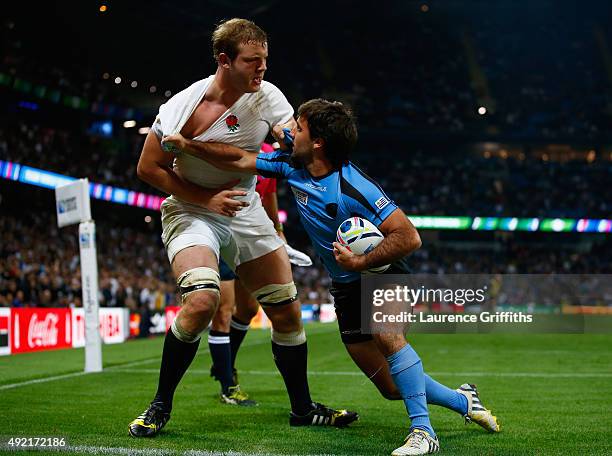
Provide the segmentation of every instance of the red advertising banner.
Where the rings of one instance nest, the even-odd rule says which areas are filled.
[[[0,355],[6,355],[10,354],[10,322],[11,308],[0,308]]]
[[[140,314],[132,313],[129,317],[129,333],[130,337],[138,337],[140,333],[140,326],[141,318]]]
[[[83,308],[72,309],[68,308],[0,308],[0,355],[5,355],[36,351],[76,347],[81,347],[85,345],[85,317]],[[122,343],[128,338],[128,311],[124,308],[101,308],[99,312],[100,333],[105,344]]]
[[[11,339],[11,353],[18,353],[53,349],[68,348],[72,346],[71,337],[71,316],[70,309],[62,308],[51,309],[37,308],[21,308],[17,309],[11,309],[11,326],[12,330]]]
[[[180,306],[167,306],[165,309],[165,317],[166,332],[169,330],[173,322],[180,310]]]

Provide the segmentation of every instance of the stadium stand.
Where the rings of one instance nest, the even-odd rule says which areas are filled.
[[[436,13],[402,14],[401,24],[385,14],[385,33],[374,33],[379,27],[377,10],[367,17],[338,15],[338,29],[304,29],[290,46],[277,45],[279,33],[271,32],[270,79],[282,88],[295,106],[305,99],[320,96],[344,100],[356,107],[363,133],[355,159],[377,180],[409,215],[612,218],[612,150],[609,146],[612,97],[612,74],[606,65],[610,32],[596,25],[597,7],[577,13],[588,19],[589,27],[565,29],[576,11],[562,7],[544,21],[537,13],[522,33],[510,33],[514,23],[502,14],[488,15],[485,3],[455,10],[452,3]],[[152,194],[161,194],[136,178],[135,169],[143,139],[137,128],[122,128],[129,113],[142,128],[151,124],[158,105],[166,98],[165,89],[177,90],[212,70],[212,58],[185,70],[180,80],[168,71],[153,81],[125,60],[124,82],[115,85],[114,76],[96,65],[71,64],[70,56],[46,56],[28,36],[28,25],[8,17],[1,26],[3,56],[0,65],[0,119],[0,159]],[[0,305],[80,305],[77,248],[73,232],[56,230],[50,207],[26,214],[6,208],[24,186],[3,184],[0,224],[4,239],[0,247]],[[612,245],[599,235],[569,235],[538,243],[533,236],[474,234],[468,240],[456,234],[426,236],[424,247],[412,258],[415,272],[610,272]],[[98,206],[101,305],[158,307],[175,301],[174,288],[155,222],[142,230],[143,211],[137,209],[139,222],[117,225],[107,219],[112,206]],[[294,271],[304,302],[327,300],[327,277],[319,267]],[[297,248],[308,249],[288,191],[279,185],[280,206],[288,211],[287,237]],[[80,99],[78,107],[39,96],[38,87]],[[295,48],[310,56],[289,68],[280,62],[290,61]],[[98,122],[111,122],[114,131],[103,135],[91,127]],[[126,83],[134,78],[142,80],[134,89]],[[396,4],[396,8],[414,8],[414,3]],[[477,107],[486,107],[486,114],[480,115]],[[447,27],[451,15],[454,27]]]

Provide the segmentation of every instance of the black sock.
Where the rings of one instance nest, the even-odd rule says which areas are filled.
[[[230,334],[228,333],[212,330],[210,330],[208,339],[209,347],[214,367],[214,375],[221,384],[223,393],[227,394],[229,386],[235,386],[233,383],[232,367],[231,362]]]
[[[167,411],[171,411],[173,397],[175,390],[184,374],[193,360],[197,352],[199,345],[199,339],[193,343],[187,343],[179,340],[170,329],[167,333],[165,338],[157,392],[153,402],[162,402]]]
[[[272,350],[276,365],[284,380],[290,400],[292,412],[298,415],[306,415],[312,408],[312,401],[310,395],[307,377],[307,342],[294,346],[279,345],[272,341]]]
[[[234,368],[236,356],[241,344],[243,341],[247,333],[249,328],[249,324],[245,323],[238,319],[232,316],[230,327],[230,331],[231,359],[231,367]]]

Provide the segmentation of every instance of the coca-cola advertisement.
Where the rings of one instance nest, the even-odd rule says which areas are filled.
[[[70,309],[65,309],[23,308],[21,309],[12,309],[11,316],[11,327],[12,331],[11,338],[11,353],[19,353],[52,349],[67,348],[72,347],[71,336],[71,322]]]
[[[83,347],[85,343],[85,316],[84,309],[56,308],[49,309],[41,308],[0,308],[0,355],[4,355],[61,348]],[[99,313],[100,333],[104,343],[109,344],[124,342],[128,336],[128,310],[124,308],[100,308]]]

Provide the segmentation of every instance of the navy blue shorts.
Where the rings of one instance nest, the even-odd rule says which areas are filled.
[[[372,340],[372,335],[361,333],[361,284],[360,280],[347,283],[340,283],[332,281],[330,293],[334,298],[334,304],[340,332],[341,338],[344,344],[350,344],[364,342]],[[392,265],[384,274],[405,274],[410,272],[405,259],[392,264]]]
[[[220,280],[223,281],[235,280],[237,277],[236,275],[226,263],[221,259],[219,263],[219,268]]]

